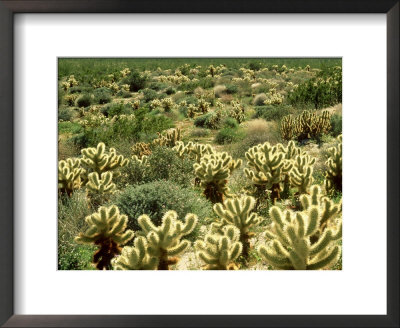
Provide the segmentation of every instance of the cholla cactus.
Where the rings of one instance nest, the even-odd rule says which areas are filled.
[[[197,110],[197,107],[193,104],[189,104],[187,107],[187,116],[190,118],[194,118],[196,114]]]
[[[207,270],[236,270],[237,266],[233,262],[238,258],[242,251],[242,243],[239,241],[240,233],[239,229],[231,225],[227,225],[222,228],[222,234],[207,234],[204,239],[204,241],[198,239],[195,243],[195,248],[197,249],[197,253],[200,259],[207,264]]]
[[[243,122],[245,119],[245,107],[238,101],[233,100],[231,103],[232,107],[229,111],[227,115],[235,119],[239,124]]]
[[[148,156],[152,153],[150,148],[150,144],[149,143],[139,142],[137,143],[136,143],[131,147],[132,153],[140,158],[141,158],[144,156]]]
[[[97,269],[101,270],[106,269],[111,269],[111,261],[116,255],[120,254],[121,250],[120,245],[123,245],[133,238],[134,234],[133,230],[126,230],[128,219],[126,215],[121,215],[117,206],[113,206],[109,207],[100,207],[98,211],[86,217],[85,221],[89,226],[85,233],[80,233],[75,239],[76,243],[87,244],[95,244],[100,248],[94,253],[93,261]]]
[[[140,101],[139,99],[135,99],[132,103],[132,105],[131,103],[133,109],[136,110],[140,108]]]
[[[141,236],[137,236],[134,241],[134,247],[129,246],[125,246],[122,250],[121,255],[114,259],[112,262],[114,269],[119,270],[153,270],[157,269],[158,265],[158,258],[150,256],[147,251],[148,244],[146,238]]]
[[[342,192],[342,134],[337,139],[339,142],[337,147],[333,147],[329,149],[330,155],[329,159],[326,163],[328,167],[325,178],[325,187],[327,191],[331,191],[336,190]]]
[[[132,162],[132,164],[136,164],[136,163],[140,165],[141,166],[148,166],[150,165],[148,161],[148,157],[146,156],[145,155],[140,158],[138,156],[134,155],[133,155],[131,160]]]
[[[207,113],[209,111],[210,107],[210,103],[209,103],[205,100],[202,98],[200,98],[197,105],[197,111],[201,112],[203,114]]]
[[[122,84],[120,88],[121,88],[121,90],[128,92],[130,91],[130,87],[129,84]]]
[[[307,155],[299,155],[294,159],[294,164],[292,169],[289,173],[290,179],[291,184],[298,189],[298,194],[302,194],[307,193],[308,188],[312,185],[313,181],[314,180],[312,176],[313,172],[313,168],[312,166],[315,162],[315,158],[311,158],[311,156]]]
[[[294,141],[290,140],[286,148],[280,144],[281,149],[284,153],[284,159],[287,161],[294,161],[297,156],[302,155],[306,155],[306,153],[301,150],[302,149],[296,146]],[[291,183],[290,185],[290,174],[291,170],[284,175],[283,184],[284,185],[283,190],[281,194],[281,197],[286,198],[289,196]]]
[[[87,165],[95,172],[99,174],[107,171],[111,171],[126,166],[130,160],[124,158],[122,155],[117,155],[115,148],[110,148],[109,153],[106,153],[105,148],[106,148],[105,144],[101,142],[97,146],[96,148],[87,148],[80,150],[83,156],[82,161]]]
[[[162,107],[162,105],[160,101],[161,100],[155,99],[150,102],[150,107],[151,109],[155,109],[161,107]]]
[[[280,184],[284,177],[291,169],[293,165],[291,162],[284,159],[285,155],[280,145],[271,146],[267,141],[266,143],[252,147],[245,155],[248,162],[248,166],[253,170],[245,169],[246,176],[257,186],[265,186],[266,189],[270,189],[271,193],[271,200],[275,203],[276,199],[280,199],[280,193],[281,189]]]
[[[179,157],[183,157],[187,153],[191,159],[192,158],[198,163],[200,163],[202,157],[207,154],[212,154],[215,152],[211,145],[207,144],[195,143],[191,141],[186,144],[186,146],[183,142],[179,141],[178,141],[176,145],[173,149],[177,152]]]
[[[242,160],[234,160],[225,152],[221,153],[217,153],[207,154],[201,157],[200,163],[194,163],[195,176],[201,181],[201,185],[204,189],[204,195],[213,203],[223,202],[224,196],[228,195],[228,189],[227,185],[228,179],[234,169],[238,168],[242,164]]]
[[[295,125],[295,121],[291,114],[283,117],[280,124],[280,128],[282,139],[286,140],[290,140],[294,139],[297,135],[296,127]]]
[[[318,206],[311,206],[307,213],[287,211],[282,212],[278,207],[273,206],[270,211],[270,215],[273,221],[271,230],[265,233],[271,240],[267,245],[259,247],[258,252],[262,258],[276,269],[294,270],[315,270],[329,268],[333,266],[338,261],[341,251],[341,247],[337,245],[337,241],[342,238],[342,232],[341,223],[337,230],[327,228],[314,244],[309,239],[319,230],[323,214]]]
[[[76,94],[68,94],[64,96],[64,99],[69,106],[74,106],[75,102],[78,97],[78,95]]]
[[[86,186],[89,192],[95,194],[111,194],[115,192],[116,186],[112,181],[113,176],[111,172],[105,172],[100,175],[96,172],[93,172],[88,175],[88,182]]]
[[[163,108],[165,112],[170,112],[171,110],[174,106],[175,105],[172,99],[173,98],[168,97],[167,98],[163,98],[161,101],[161,105]]]
[[[181,140],[181,129],[179,128],[173,128],[175,129],[170,129],[166,131],[166,135],[164,136],[159,133],[158,134],[158,138],[152,141],[152,145],[171,147],[175,147],[176,143]]]
[[[268,93],[267,98],[264,102],[265,105],[278,104],[282,104],[284,97],[282,94],[278,93],[277,93],[275,88],[271,88]]]
[[[262,222],[262,218],[255,213],[250,213],[253,211],[256,202],[254,198],[250,196],[243,196],[238,198],[224,200],[224,204],[215,204],[213,208],[215,213],[221,218],[221,223],[213,223],[213,228],[219,228],[225,225],[230,224],[238,228],[240,232],[240,240],[243,246],[243,256],[247,259],[250,246],[250,239],[253,234],[249,231],[254,227],[258,225]]]
[[[183,236],[190,234],[194,229],[197,223],[197,215],[188,213],[185,218],[184,223],[178,220],[176,211],[168,211],[163,217],[161,226],[158,227],[153,224],[149,216],[143,215],[138,218],[138,223],[142,230],[148,242],[148,246],[147,250],[149,255],[158,259],[158,270],[168,270],[170,264],[177,264],[178,258],[172,258],[169,256],[176,256],[182,253],[190,246],[190,242],[186,240],[181,240]]]
[[[81,163],[81,159],[69,158],[67,160],[63,160],[59,161],[58,166],[58,188],[61,192],[66,193],[69,197],[73,191],[80,188],[82,184],[81,175],[85,173],[84,169],[80,167]]]
[[[326,110],[320,115],[315,114],[310,111],[303,111],[301,115],[297,118],[297,124],[300,126],[296,129],[301,133],[298,137],[299,140],[310,138],[314,138],[323,133],[327,133],[331,128],[331,114]]]
[[[124,69],[120,71],[120,72],[123,78],[124,77],[125,77],[131,73],[130,69],[128,68],[124,68]]]
[[[320,223],[319,228],[313,236],[312,235],[310,241],[314,244],[327,227],[328,227],[337,229],[338,225],[337,219],[341,216],[342,207],[341,202],[338,204],[336,204],[330,199],[327,196],[323,195],[320,186],[315,185],[310,188],[310,195],[304,195],[300,196],[300,201],[304,212],[308,215],[310,210],[314,207],[318,207],[320,211],[321,215]]]

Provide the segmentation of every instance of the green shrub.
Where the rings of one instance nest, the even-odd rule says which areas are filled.
[[[107,117],[112,117],[116,115],[119,115],[124,114],[128,115],[133,113],[132,107],[130,105],[122,103],[123,102],[119,102],[115,103],[111,103],[106,105],[101,108],[101,112]]]
[[[264,101],[267,100],[267,97],[265,93],[261,93],[257,95],[256,95],[253,101],[253,104],[256,106],[262,106],[264,105]]]
[[[147,78],[139,73],[140,72],[132,72],[124,78],[122,80],[122,84],[128,84],[131,92],[136,92],[140,90],[145,88],[147,83]]]
[[[225,127],[232,128],[237,128],[239,125],[236,119],[235,119],[231,117],[226,117],[223,122],[223,126]]]
[[[207,123],[207,122],[211,116],[211,113],[206,113],[208,114],[201,115],[195,118],[194,123],[195,126],[198,127],[205,127]]]
[[[171,95],[176,93],[176,89],[172,87],[168,87],[165,91],[165,92],[167,95]]]
[[[289,115],[294,113],[294,109],[289,105],[265,105],[263,106],[257,106],[255,107],[255,111],[254,118],[262,118],[268,121],[280,120],[283,116]]]
[[[96,103],[101,104],[105,104],[111,102],[112,98],[112,94],[110,90],[108,88],[102,87],[104,88],[99,88],[94,91],[94,95]]]
[[[132,94],[130,94],[132,93],[123,89],[122,89],[118,91],[116,95],[117,97],[126,98],[130,98]]]
[[[202,128],[198,128],[191,130],[190,135],[192,137],[198,138],[202,137],[206,137],[210,134],[210,130]]]
[[[219,131],[215,138],[215,142],[218,144],[228,144],[236,142],[242,138],[243,134],[241,130],[237,128],[236,128],[225,127],[220,130]]]
[[[78,107],[86,107],[90,106],[93,102],[94,100],[94,96],[90,94],[82,94],[76,99],[75,104]]]
[[[58,207],[58,270],[85,270],[92,269],[91,264],[94,247],[87,245],[79,245],[75,243],[74,238],[85,226],[85,217],[91,213],[91,209],[86,199],[85,191],[79,190],[73,193],[71,197],[63,196],[59,196]]]
[[[80,124],[71,122],[69,121],[65,121],[63,122],[59,122],[58,125],[58,130],[59,134],[69,133],[74,134],[80,133],[82,131],[82,127]]]
[[[58,111],[58,120],[66,121],[70,121],[73,116],[74,112],[69,108],[60,108]]]
[[[227,84],[226,87],[226,93],[229,94],[236,94],[238,92],[238,88],[237,85],[233,84]]]
[[[148,88],[156,91],[159,91],[168,87],[168,84],[167,83],[159,82],[153,82],[148,85]]]
[[[129,219],[128,228],[135,231],[140,230],[137,220],[140,215],[147,213],[155,225],[160,225],[162,216],[169,210],[177,211],[179,219],[183,219],[187,213],[193,213],[199,216],[199,223],[193,233],[189,236],[191,240],[195,240],[199,232],[202,221],[207,217],[212,215],[212,204],[203,197],[197,193],[191,188],[182,187],[177,184],[170,181],[156,181],[145,184],[136,186],[129,186],[117,196],[113,203],[120,209],[121,213],[126,214]]]
[[[89,93],[93,91],[93,87],[89,86],[80,85],[69,88],[68,90],[70,94],[81,93]]]
[[[331,117],[331,134],[335,137],[340,136],[338,135],[342,134],[342,115],[337,114],[333,114]]]
[[[144,89],[141,91],[143,95],[143,98],[145,102],[149,102],[153,100],[158,98],[158,95],[156,91],[146,88],[148,89]]]

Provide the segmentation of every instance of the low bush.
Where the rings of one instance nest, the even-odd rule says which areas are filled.
[[[104,88],[99,88],[94,91],[94,96],[96,103],[101,104],[105,104],[111,102],[112,98],[112,94],[110,90],[108,88],[102,87]]]
[[[128,84],[131,92],[136,92],[140,90],[145,88],[147,83],[147,78],[139,73],[140,72],[136,72],[132,71],[129,75],[122,79],[122,84]]]
[[[342,134],[342,115],[337,114],[333,114],[331,117],[331,132],[332,136],[336,137]]]
[[[122,89],[118,91],[116,95],[117,97],[126,98],[130,98],[132,94],[130,94],[132,93],[123,89]]]
[[[191,130],[190,135],[192,137],[199,138],[203,137],[207,137],[210,133],[210,130],[201,128],[198,128]]]
[[[94,101],[94,96],[91,94],[82,94],[76,99],[75,104],[78,107],[87,107],[91,105]]]
[[[243,133],[241,132],[243,131],[238,128],[224,127],[218,132],[215,138],[215,142],[220,145],[233,143],[243,138]]]
[[[189,240],[195,240],[198,235],[201,223],[207,217],[212,215],[212,204],[197,193],[191,188],[182,187],[177,184],[170,181],[156,181],[136,186],[130,186],[120,193],[113,203],[119,207],[121,213],[126,214],[129,219],[128,228],[136,231],[141,230],[137,222],[138,217],[143,214],[147,214],[155,225],[160,225],[162,216],[169,210],[173,210],[177,212],[179,219],[183,220],[187,213],[193,213],[199,216],[199,222],[196,228],[189,236]]]
[[[70,121],[72,119],[74,112],[72,109],[68,108],[60,108],[58,111],[58,120],[66,121]]]
[[[229,94],[236,94],[238,92],[238,88],[237,85],[233,84],[227,84],[226,87],[226,93]]]
[[[69,121],[65,121],[63,122],[59,122],[58,125],[58,130],[59,134],[69,133],[74,134],[80,133],[82,131],[82,127],[80,124],[71,122]]]
[[[268,121],[280,120],[283,116],[289,115],[294,113],[294,109],[289,105],[265,105],[263,106],[257,106],[255,107],[255,111],[254,118],[262,118]]]
[[[231,117],[226,117],[223,122],[223,126],[225,127],[232,128],[237,128],[239,125],[236,119],[235,119]]]
[[[158,95],[156,91],[146,88],[148,89],[144,89],[141,91],[143,95],[143,99],[145,102],[149,102],[153,100],[158,98]]]
[[[106,105],[101,108],[101,112],[107,117],[112,117],[116,115],[119,115],[123,114],[128,115],[133,113],[132,107],[130,105],[122,103],[123,102],[119,102],[115,103],[111,103]]]
[[[172,95],[176,93],[176,89],[172,87],[168,87],[165,91],[166,95]]]
[[[264,105],[264,101],[267,100],[267,97],[265,93],[261,93],[257,95],[256,95],[253,101],[253,104],[256,106],[262,106]]]

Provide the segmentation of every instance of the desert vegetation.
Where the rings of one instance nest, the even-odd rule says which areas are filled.
[[[60,59],[58,66],[58,269],[63,270],[342,270],[342,76],[340,59],[219,58],[117,59]]]

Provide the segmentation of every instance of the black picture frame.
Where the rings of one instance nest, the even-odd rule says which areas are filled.
[[[125,0],[94,0],[90,1],[62,0],[58,1],[46,0],[38,1],[0,0],[0,110],[1,114],[0,127],[0,255],[0,323],[5,327],[156,327],[160,326],[193,327],[203,326],[208,327],[387,327],[399,327],[399,170],[399,15],[399,0],[232,0],[208,0],[196,1],[174,0],[129,1]],[[14,165],[13,156],[14,152],[13,73],[13,18],[15,13],[386,13],[387,19],[387,243],[387,315],[302,315],[284,316],[280,315],[234,316],[215,315],[211,316],[163,315],[158,316],[124,315],[120,316],[80,315],[14,315],[14,295],[13,249]]]

